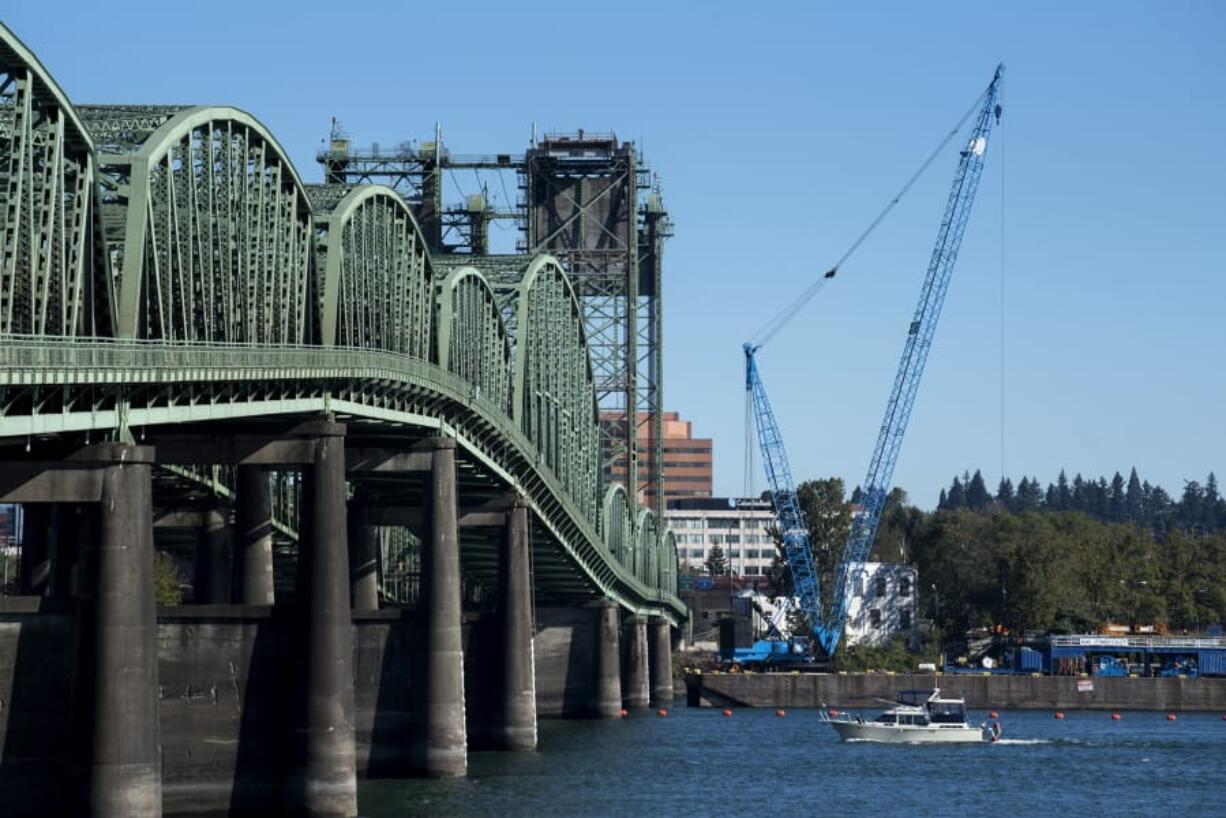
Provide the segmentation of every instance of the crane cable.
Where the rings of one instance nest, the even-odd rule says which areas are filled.
[[[795,316],[837,273],[840,268],[859,248],[868,237],[875,230],[956,136],[968,120],[979,108],[983,99],[992,90],[990,85],[974,102],[916,171],[826,273],[802,292],[751,336],[755,349],[760,349],[790,322]]]

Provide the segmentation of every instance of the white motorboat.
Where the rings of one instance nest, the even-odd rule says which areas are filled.
[[[891,743],[975,743],[996,741],[1001,733],[999,722],[974,726],[967,723],[965,700],[960,698],[941,698],[939,689],[901,691],[897,701],[873,720],[869,721],[858,715],[831,711],[822,711],[822,720],[831,725],[844,741],[852,740]]]

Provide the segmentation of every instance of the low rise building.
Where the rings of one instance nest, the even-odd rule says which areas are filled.
[[[852,565],[848,573],[847,604],[847,618],[844,631],[845,645],[880,646],[901,635],[911,637],[918,633],[918,606],[917,602],[918,572],[914,565],[896,563],[865,562]]]

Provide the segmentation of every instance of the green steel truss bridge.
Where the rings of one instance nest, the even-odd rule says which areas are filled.
[[[680,623],[686,611],[676,594],[676,547],[653,510],[639,510],[620,485],[602,486],[593,372],[580,303],[558,260],[544,254],[508,271],[436,264],[403,198],[388,186],[306,185],[273,135],[252,115],[231,107],[74,106],[28,48],[0,24],[0,445],[13,452],[35,446],[117,440],[153,443],[160,482],[182,492],[188,484],[225,494],[230,471],[195,467],[188,456],[160,458],[183,442],[282,429],[328,414],[347,425],[346,447],[411,446],[440,434],[458,441],[462,503],[473,505],[514,492],[527,499],[533,519],[533,567],[537,599],[572,604],[607,597],[632,612]],[[465,571],[480,581],[495,572],[497,538],[475,531],[461,543]],[[371,466],[370,485],[409,506],[420,500],[420,486],[380,480]],[[292,518],[278,520],[279,530],[292,542]]]

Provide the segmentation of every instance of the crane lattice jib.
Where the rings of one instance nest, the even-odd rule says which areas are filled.
[[[833,602],[829,615],[818,629],[817,637],[828,654],[832,654],[841,636],[845,620],[848,572],[851,566],[865,562],[874,539],[891,485],[892,476],[909,419],[982,173],[988,140],[993,125],[999,121],[1000,109],[998,102],[1003,69],[1000,65],[986,91],[971,136],[962,151],[918,303],[905,340],[903,352],[862,490],[863,511],[855,516],[836,575]]]
[[[793,579],[794,593],[799,599],[800,608],[809,618],[809,623],[816,624],[821,622],[819,578],[814,566],[806,522],[799,503],[781,433],[756,367],[755,354],[758,348],[747,342],[743,347],[746,360],[746,390],[751,395],[763,464],[771,492],[777,523],[788,563]]]

